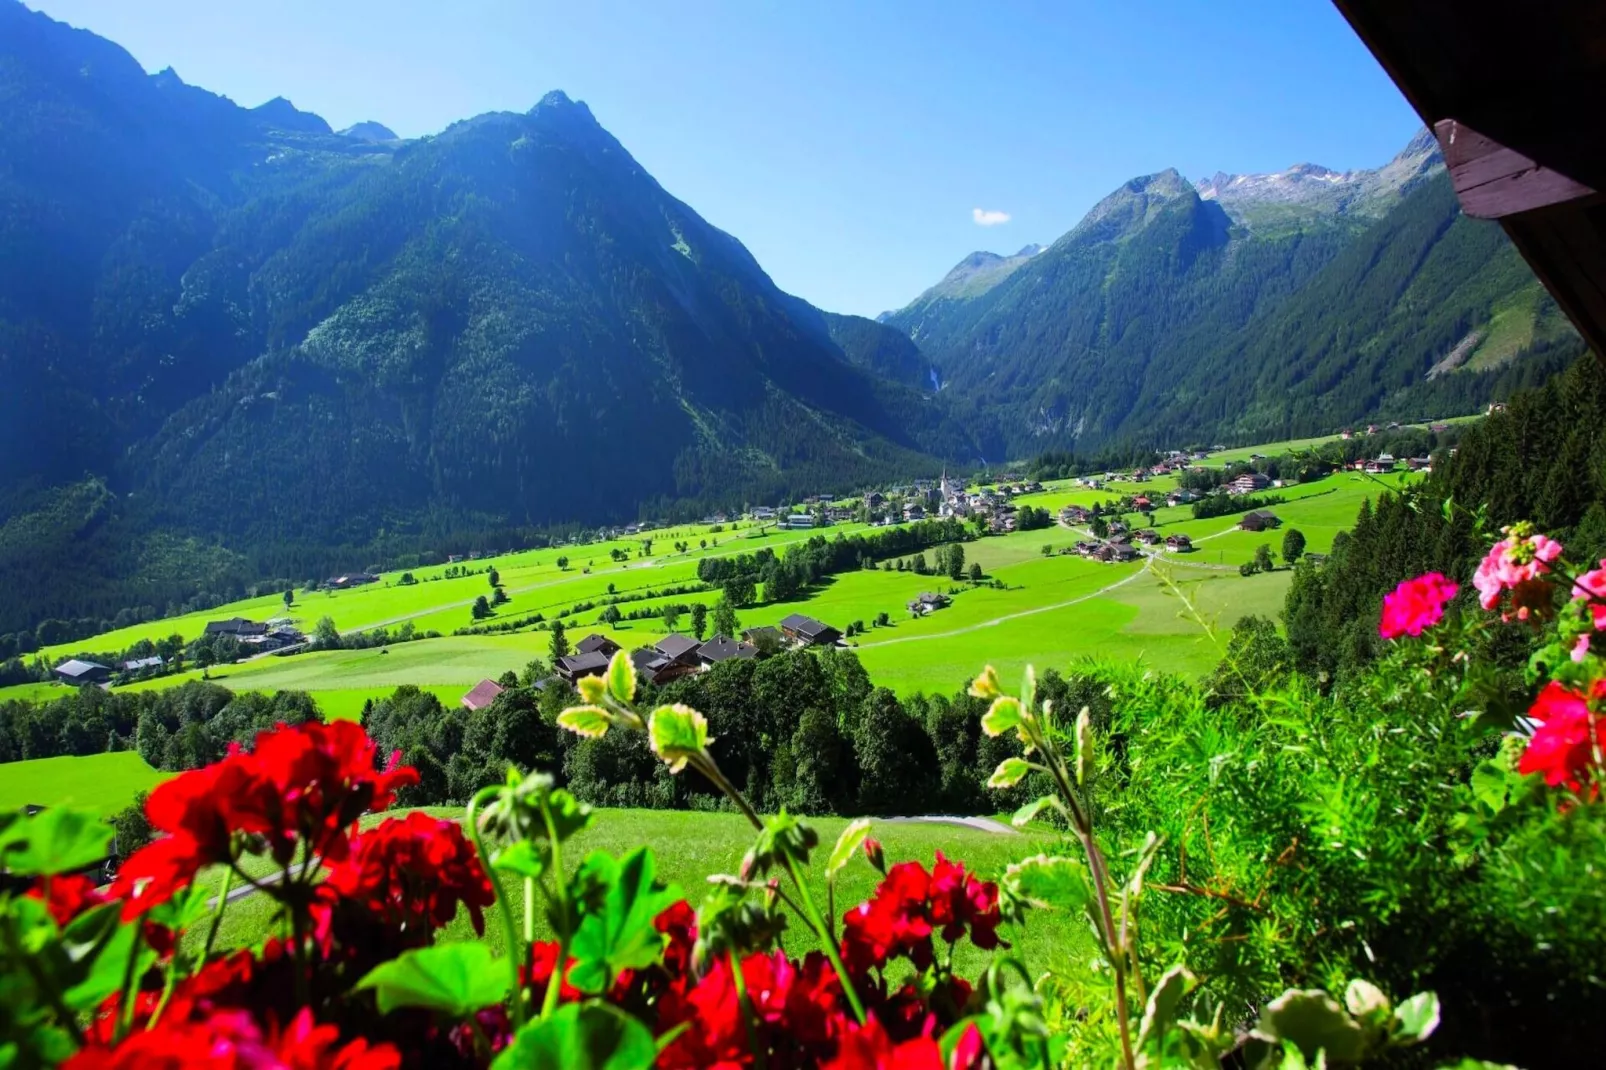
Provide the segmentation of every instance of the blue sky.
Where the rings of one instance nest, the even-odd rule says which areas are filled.
[[[1002,3],[889,0],[546,2],[512,0],[28,0],[35,7],[119,42],[151,71],[171,65],[187,80],[252,106],[279,94],[339,127],[374,118],[406,137],[434,133],[455,120],[490,110],[525,110],[552,88],[582,100],[668,190],[745,243],[780,286],[830,310],[872,315],[907,302],[975,248],[1007,252],[1063,234],[1101,197],[1130,177],[1176,167],[1192,180],[1216,172],[1273,171],[1304,160],[1342,169],[1382,164],[1415,132],[1417,118],[1327,0]]]

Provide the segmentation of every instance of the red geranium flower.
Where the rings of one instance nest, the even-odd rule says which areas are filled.
[[[1555,681],[1549,681],[1529,709],[1528,716],[1539,724],[1519,762],[1518,771],[1524,774],[1541,773],[1547,785],[1554,787],[1564,786],[1574,791],[1581,790],[1585,781],[1594,777],[1594,751],[1597,746],[1606,751],[1606,718],[1591,712],[1585,696]],[[1595,682],[1591,693],[1596,700],[1606,695],[1606,680]]]
[[[1403,635],[1419,636],[1442,618],[1444,605],[1457,595],[1459,586],[1437,571],[1405,581],[1384,598],[1379,634],[1386,639],[1398,638]]]
[[[1001,920],[996,884],[980,881],[939,854],[932,874],[915,861],[893,865],[871,899],[845,915],[841,955],[850,973],[859,974],[872,967],[883,967],[890,958],[907,957],[922,971],[934,961],[930,935],[940,927],[942,938],[952,944],[968,932],[977,946],[987,950],[1001,946],[995,931]]]
[[[400,1052],[388,1045],[373,1046],[360,1038],[338,1047],[339,1035],[336,1026],[315,1023],[309,1010],[303,1009],[286,1030],[264,1030],[244,1011],[221,1012],[194,1023],[165,1015],[157,1029],[136,1033],[115,1048],[87,1046],[63,1064],[63,1070],[299,1070],[397,1070],[401,1064]]]
[[[402,819],[390,819],[360,836],[354,851],[332,866],[319,891],[319,914],[324,913],[332,896],[360,905],[382,923],[400,933],[408,947],[427,940],[430,932],[451,922],[461,905],[467,907],[476,933],[484,934],[483,909],[494,904],[494,891],[476,855],[457,823],[415,812]]]
[[[262,780],[273,789],[263,816],[272,856],[282,865],[289,863],[302,842],[327,862],[341,862],[349,848],[351,827],[365,812],[389,809],[399,788],[418,782],[417,770],[399,766],[399,752],[391,755],[383,773],[377,769],[377,749],[359,724],[347,720],[326,724],[310,722],[291,729],[283,726],[258,735],[254,754],[250,756]]]
[[[77,917],[94,907],[108,901],[107,895],[99,890],[93,881],[84,876],[76,874],[61,874],[39,878],[26,895],[44,903],[59,928],[64,929]]]
[[[863,1025],[853,1029],[842,1037],[836,1057],[822,1064],[822,1070],[945,1070],[937,1040],[930,1037],[919,1037],[895,1044],[873,1015]]]

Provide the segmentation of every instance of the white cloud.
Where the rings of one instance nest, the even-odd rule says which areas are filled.
[[[993,226],[1009,222],[1011,217],[1008,213],[998,210],[988,210],[980,208],[973,208],[972,213],[974,222],[981,226]]]

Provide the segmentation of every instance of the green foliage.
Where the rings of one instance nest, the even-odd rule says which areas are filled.
[[[643,846],[620,859],[598,851],[585,858],[574,878],[575,895],[579,905],[579,921],[569,948],[575,959],[568,980],[583,992],[604,993],[622,970],[644,968],[660,959],[665,937],[654,928],[654,920],[663,909],[683,897],[679,887],[657,883],[652,852]]]
[[[573,1070],[645,1070],[653,1064],[658,1052],[652,1035],[638,1019],[609,1004],[597,1002],[564,1004],[551,1017],[532,1021],[516,1032],[509,1044],[492,1063],[493,1070],[520,1070],[527,1067]]]
[[[461,1018],[506,999],[510,988],[507,972],[497,964],[490,949],[482,943],[459,943],[420,948],[405,952],[399,957],[374,968],[357,983],[357,990],[373,990],[381,1014],[400,1008],[419,1008]]]

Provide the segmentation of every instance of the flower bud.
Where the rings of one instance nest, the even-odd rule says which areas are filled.
[[[867,859],[874,868],[884,876],[887,872],[882,845],[875,838],[866,838],[863,844],[863,849]]]

